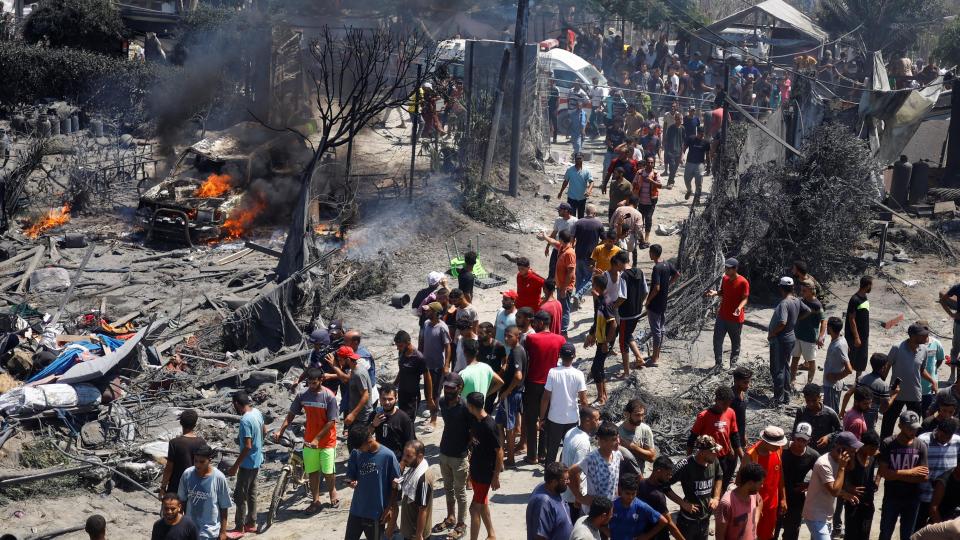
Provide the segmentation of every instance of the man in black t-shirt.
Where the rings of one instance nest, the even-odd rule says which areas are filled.
[[[619,345],[624,369],[623,374],[625,380],[629,375],[629,361],[628,350],[632,352],[638,369],[643,369],[643,357],[635,338],[635,331],[640,321],[644,303],[649,290],[643,271],[638,267],[630,266],[628,261],[626,269],[621,272],[620,277],[626,286],[627,292],[627,299],[618,306],[619,324]]]
[[[820,454],[808,445],[812,436],[812,427],[807,423],[801,423],[795,427],[793,438],[790,445],[782,453],[782,459],[783,480],[786,490],[787,512],[780,518],[779,525],[783,532],[783,540],[798,540],[802,518],[802,512],[805,501],[808,484],[806,480]]]
[[[181,501],[177,498],[177,493],[173,491],[162,496],[161,519],[157,520],[152,527],[151,540],[199,540],[199,531],[195,524],[189,516],[184,515]]]
[[[469,251],[464,254],[463,261],[463,266],[458,272],[458,287],[463,293],[468,302],[472,302],[475,280],[475,276],[473,270],[477,262],[477,253],[474,251]]]
[[[675,283],[680,276],[679,272],[670,261],[661,261],[662,247],[658,244],[652,244],[649,249],[649,255],[654,264],[650,286],[650,291],[645,300],[645,306],[651,329],[653,349],[648,366],[655,367],[659,359],[665,330],[665,315],[670,287]]]
[[[695,201],[699,199],[702,189],[702,183],[705,172],[704,168],[710,148],[710,143],[704,138],[704,130],[702,126],[697,126],[695,135],[689,137],[685,142],[682,151],[687,153],[686,162],[684,168],[683,177],[688,195],[695,186]]]
[[[470,480],[473,491],[473,498],[470,506],[471,526],[477,529],[471,531],[471,538],[477,538],[479,534],[478,517],[486,530],[486,537],[491,538],[496,536],[489,506],[489,492],[499,490],[499,475],[503,468],[503,450],[498,439],[496,426],[493,417],[487,414],[484,408],[485,396],[478,392],[472,392],[467,397],[467,408],[474,420],[471,429],[473,440],[470,462]]]
[[[444,425],[441,437],[439,463],[443,481],[447,513],[444,521],[434,527],[434,532],[439,533],[453,527],[461,537],[466,530],[466,484],[468,473],[467,457],[471,438],[470,429],[473,419],[460,395],[463,388],[462,378],[455,372],[444,374],[442,384],[443,394],[439,401],[439,406]]]
[[[875,477],[876,467],[876,457],[880,443],[879,435],[874,430],[869,430],[861,436],[862,445],[850,461],[852,468],[845,474],[843,490],[849,493],[856,493],[858,498],[856,505],[850,501],[842,501],[846,525],[844,540],[869,540],[875,508],[874,503],[874,497],[876,489]]]
[[[931,523],[954,519],[960,516],[960,467],[955,467],[946,472],[937,479],[934,484],[934,491],[931,503],[930,514],[930,521]]]
[[[394,342],[398,350],[398,373],[394,383],[398,390],[397,394],[398,406],[412,420],[416,419],[420,400],[420,389],[421,379],[423,379],[428,409],[432,411],[436,406],[433,391],[434,387],[431,372],[427,367],[424,357],[412,344],[411,336],[405,331],[401,330],[395,335]]]
[[[523,383],[527,369],[527,357],[525,349],[520,343],[520,330],[515,324],[505,328],[505,346],[510,348],[510,352],[504,362],[501,377],[504,383],[500,393],[499,404],[495,417],[501,440],[501,445],[505,447],[505,465],[512,467],[515,463],[515,444],[519,431],[517,421],[521,413],[524,387]]]
[[[403,448],[408,441],[416,439],[413,421],[406,413],[397,407],[397,389],[393,384],[385,383],[380,387],[380,406],[376,409],[370,425],[374,432],[378,443],[394,452],[399,461],[402,456]]]
[[[640,481],[638,485],[637,498],[648,505],[668,519],[668,526],[655,536],[652,540],[667,540],[672,533],[674,537],[680,538],[680,532],[673,520],[667,505],[667,499],[664,491],[669,484],[673,472],[674,464],[668,456],[661,455],[653,462],[650,476]]]
[[[677,525],[684,538],[691,540],[707,540],[709,530],[710,518],[720,502],[722,483],[722,471],[717,459],[721,446],[709,435],[699,435],[693,445],[694,453],[682,459],[676,464],[668,485],[680,482],[683,493],[683,499],[676,495],[672,489],[665,491],[666,496],[680,507]]]
[[[494,325],[489,322],[484,322],[479,325],[479,347],[478,360],[490,366],[494,373],[499,374],[503,368],[503,363],[507,356],[506,349],[503,344],[495,339],[496,330]],[[496,393],[492,393],[486,397],[485,408],[488,414],[494,414],[494,406],[496,399]]]
[[[171,439],[168,444],[167,460],[164,469],[159,492],[161,497],[166,493],[177,493],[181,477],[184,471],[193,465],[193,456],[194,450],[206,445],[205,441],[194,433],[198,420],[198,413],[192,409],[188,409],[181,412],[179,420],[182,430],[182,435]]]
[[[899,417],[899,433],[883,440],[880,446],[878,475],[885,480],[880,523],[879,540],[890,540],[899,519],[901,529],[905,530],[914,528],[920,504],[920,484],[928,481],[929,470],[927,466],[927,445],[916,437],[920,424],[919,414],[910,410],[904,410]]]
[[[849,347],[849,355],[850,361],[856,373],[856,378],[860,377],[861,373],[866,370],[868,359],[870,322],[868,294],[872,291],[872,276],[863,276],[860,280],[858,291],[853,295],[848,303],[845,318],[844,336]]]

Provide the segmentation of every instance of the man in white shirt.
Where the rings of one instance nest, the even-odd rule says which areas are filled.
[[[578,403],[583,406],[587,405],[585,377],[581,371],[572,365],[576,354],[575,346],[567,341],[560,348],[561,365],[550,369],[548,373],[540,406],[540,417],[538,429],[545,429],[546,447],[546,463],[556,461],[557,452],[564,437],[568,431],[576,426],[579,414]]]
[[[595,433],[600,423],[599,411],[592,406],[580,406],[579,411],[580,424],[568,431],[563,440],[560,463],[568,469],[582,461],[592,451],[591,438]],[[576,496],[571,489],[567,489],[562,495],[563,500],[569,505],[572,522],[576,520],[582,514],[581,507],[576,501]],[[586,477],[581,473],[580,483],[581,495],[586,495]]]

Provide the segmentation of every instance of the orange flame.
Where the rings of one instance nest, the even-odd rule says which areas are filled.
[[[250,230],[256,219],[267,207],[266,201],[260,197],[256,197],[251,204],[246,204],[232,212],[225,222],[222,228],[224,235],[224,239],[235,239],[240,237]]]
[[[197,197],[208,198],[219,197],[231,189],[230,179],[230,175],[226,174],[219,175],[212,172],[206,180],[193,194]]]
[[[28,228],[24,233],[29,237],[33,239],[37,238],[44,232],[48,230],[62,225],[70,221],[70,204],[65,204],[61,209],[51,209]]]
[[[328,237],[332,237],[338,239],[342,239],[343,235],[341,228],[337,225],[327,222],[323,222],[314,226],[314,232],[318,235]]]

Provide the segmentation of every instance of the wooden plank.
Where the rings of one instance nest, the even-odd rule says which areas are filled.
[[[197,385],[202,387],[250,372],[269,367],[287,361],[308,356],[312,353],[312,349],[309,348],[283,355],[256,365],[248,366],[208,377]]]
[[[956,205],[955,201],[942,201],[934,204],[933,210],[933,214],[936,215],[952,212],[956,210]]]
[[[112,326],[121,326],[129,322],[161,304],[163,300],[161,299],[157,299],[144,306],[139,310],[128,313],[120,317],[111,323]]]
[[[280,252],[252,242],[250,241],[245,242],[245,247],[249,248],[256,251],[279,258],[283,254]]]
[[[35,271],[42,261],[45,254],[46,249],[44,246],[40,246],[23,275],[15,292],[21,294],[26,292],[26,288],[31,274]]]
[[[235,261],[240,259],[253,252],[253,248],[247,248],[225,257],[215,262],[214,261],[214,265],[219,266],[227,264]]]
[[[3,261],[0,261],[0,269],[26,259],[30,257],[34,256],[37,251],[43,249],[42,245],[37,247],[30,250],[25,251],[15,256]]]

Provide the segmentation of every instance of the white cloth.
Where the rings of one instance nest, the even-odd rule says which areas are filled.
[[[401,494],[411,500],[416,500],[416,491],[417,485],[420,479],[426,472],[429,468],[429,464],[426,459],[422,459],[416,468],[408,467],[404,473],[401,480]]]
[[[578,395],[580,391],[586,391],[586,384],[583,372],[572,366],[561,366],[549,370],[544,389],[551,392],[551,397],[547,417],[549,421],[559,424],[570,424],[577,423],[579,418]]]

